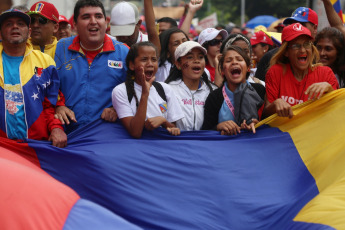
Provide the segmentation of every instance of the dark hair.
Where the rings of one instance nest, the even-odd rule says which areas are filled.
[[[328,38],[333,44],[337,52],[337,57],[334,63],[330,66],[334,72],[335,73],[339,75],[342,79],[342,81],[345,81],[345,75],[344,71],[345,57],[344,59],[345,51],[345,47],[344,45],[345,41],[344,36],[338,29],[331,27],[326,27],[323,29],[316,35],[314,43],[316,47],[318,42],[322,39]]]
[[[97,0],[78,0],[75,5],[74,10],[74,14],[73,19],[74,17],[74,21],[76,24],[79,15],[80,13],[80,8],[87,7],[87,6],[96,7],[100,7],[104,16],[105,19],[106,17],[106,15],[104,7],[101,1]]]
[[[250,41],[248,37],[242,34],[230,34],[223,42],[220,49],[220,52],[223,53],[223,50],[229,46],[230,46],[236,41],[242,40],[245,41],[249,48],[250,52],[251,55],[252,53],[252,47]]]
[[[244,50],[239,47],[234,45],[229,45],[231,46],[226,47],[223,51],[221,56],[219,60],[219,63],[218,68],[220,72],[222,71],[224,64],[225,57],[227,52],[231,50],[235,51],[236,52],[241,55],[246,63],[247,67],[250,67],[251,63],[251,59],[250,58]],[[247,78],[249,77],[250,73],[251,72],[247,72],[246,77]]]
[[[163,22],[170,23],[171,25],[171,27],[176,27],[178,26],[176,20],[172,19],[174,18],[167,17],[163,17],[159,19],[158,18],[157,23]]]
[[[169,41],[172,34],[177,33],[183,33],[186,37],[188,41],[189,39],[189,38],[185,32],[176,27],[175,29],[175,27],[167,30],[166,30],[159,35],[161,47],[160,60],[159,66],[162,66],[168,60],[168,56],[169,48],[168,50],[169,45]],[[172,55],[174,55],[173,53]]]
[[[127,75],[125,83],[126,84],[126,88],[130,90],[134,97],[136,101],[136,104],[138,104],[138,99],[135,92],[134,87],[135,75],[135,71],[131,70],[129,67],[130,62],[132,62],[133,63],[138,54],[140,47],[144,47],[146,46],[153,47],[155,50],[157,55],[157,48],[153,43],[146,41],[145,42],[141,42],[133,44],[130,49],[126,57]]]
[[[225,25],[225,30],[229,33],[227,34],[231,34],[231,32],[232,32],[234,28],[236,28],[242,31],[242,28],[240,26],[236,25],[227,25],[226,27]]]

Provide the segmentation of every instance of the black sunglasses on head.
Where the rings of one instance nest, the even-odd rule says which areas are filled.
[[[38,20],[38,23],[42,25],[44,25],[48,23],[48,19],[43,17],[31,17],[31,24],[33,24],[37,21],[35,20]]]
[[[210,46],[216,46],[222,43],[224,41],[221,39],[214,39],[209,41],[206,43]]]

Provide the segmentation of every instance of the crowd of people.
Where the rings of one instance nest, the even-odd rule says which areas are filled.
[[[330,26],[318,32],[318,16],[312,9],[303,7],[296,9],[290,17],[276,27],[281,37],[281,43],[276,41],[262,26],[252,34],[244,31],[239,27],[225,28],[219,27],[203,29],[196,37],[191,35],[191,21],[203,4],[203,0],[191,0],[185,13],[178,24],[175,19],[165,17],[156,21],[151,0],[144,0],[145,30],[136,4],[124,1],[117,3],[112,10],[110,18],[106,16],[104,7],[100,0],[77,0],[74,10],[73,20],[69,20],[58,12],[53,4],[43,1],[36,2],[28,10],[23,7],[14,7],[0,14],[0,75],[2,79],[0,94],[4,99],[0,104],[2,113],[0,123],[0,136],[20,141],[25,139],[50,140],[55,147],[67,147],[67,135],[95,120],[101,118],[108,122],[115,122],[119,119],[132,137],[140,138],[144,129],[151,130],[162,127],[173,135],[179,135],[181,131],[200,130],[216,130],[223,135],[235,135],[244,130],[255,132],[255,124],[262,119],[275,113],[279,116],[293,118],[292,106],[322,97],[326,93],[345,87],[345,27],[329,0],[323,0]]]

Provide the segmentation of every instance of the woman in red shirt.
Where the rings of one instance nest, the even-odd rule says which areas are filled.
[[[291,118],[293,115],[291,107],[311,99],[318,99],[324,94],[338,88],[338,83],[334,74],[330,68],[317,63],[319,59],[319,54],[312,42],[312,37],[310,31],[299,23],[295,23],[284,28],[282,35],[282,44],[278,51],[273,57],[270,64],[270,68],[266,75],[266,93],[267,97],[265,102],[264,117],[276,113],[280,116]]]

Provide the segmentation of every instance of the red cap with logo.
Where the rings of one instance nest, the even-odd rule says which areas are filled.
[[[302,35],[304,35],[309,36],[312,40],[313,38],[309,29],[308,29],[299,23],[295,23],[285,27],[282,32],[282,42],[287,41],[287,42],[292,40]]]
[[[256,45],[257,44],[262,43],[270,45],[273,45],[274,44],[270,37],[264,32],[263,31],[259,31],[255,33],[254,34],[251,38],[250,41],[252,46]]]
[[[69,20],[63,15],[59,15],[59,23],[64,22],[65,22],[69,24],[70,24]]]
[[[34,14],[38,14],[48,19],[57,23],[59,23],[59,15],[58,11],[53,4],[44,1],[40,1],[31,6],[30,10],[26,13],[30,15]]]

